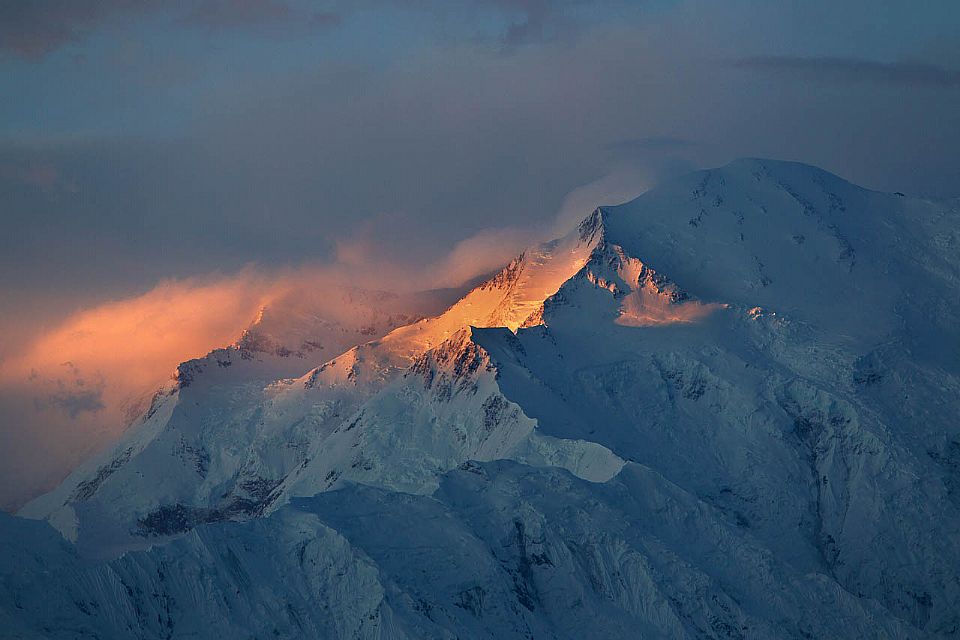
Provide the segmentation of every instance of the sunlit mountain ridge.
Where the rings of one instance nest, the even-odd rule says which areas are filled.
[[[55,620],[43,632],[54,638],[137,629],[147,637],[206,635],[211,628],[282,637],[612,637],[938,637],[960,630],[960,586],[949,568],[960,566],[960,475],[960,329],[960,212],[955,206],[862,189],[824,171],[796,163],[749,159],[666,182],[627,204],[596,209],[564,237],[529,249],[444,311],[394,329],[294,377],[243,377],[242,347],[187,363],[112,450],[78,468],[59,488],[27,505],[19,515],[49,521],[72,545],[41,524],[4,517],[3,599],[23,606],[4,614],[8,627],[34,634],[33,620]],[[264,319],[247,334],[259,353],[278,354],[274,335]],[[55,580],[23,569],[30,539],[40,547],[28,556],[57,566]]]

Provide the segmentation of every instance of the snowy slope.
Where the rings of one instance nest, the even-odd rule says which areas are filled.
[[[74,637],[81,628],[117,638],[132,627],[151,637],[199,635],[225,620],[254,635],[340,637],[948,637],[960,632],[960,305],[960,212],[953,206],[867,191],[811,166],[744,159],[667,183],[622,206],[598,209],[566,237],[529,250],[439,316],[411,324],[350,350],[296,379],[273,382],[219,378],[225,367],[210,366],[170,388],[112,453],[76,472],[59,490],[29,505],[22,514],[47,519],[78,545],[74,547],[15,519],[2,523],[19,558],[37,537],[36,561],[62,564],[50,603],[37,596],[52,580],[10,562],[0,564],[3,604],[12,628],[33,632],[60,607],[55,637]]]
[[[77,538],[78,519],[71,505],[82,505],[87,511],[98,511],[94,494],[104,495],[108,510],[154,503],[153,493],[166,491],[192,497],[204,490],[196,484],[208,476],[211,465],[229,468],[223,473],[234,476],[247,459],[235,452],[246,444],[264,451],[277,449],[279,458],[290,459],[282,452],[296,445],[275,446],[263,436],[237,428],[238,423],[258,413],[265,392],[275,381],[295,377],[344,350],[377,337],[432,312],[442,311],[457,295],[456,290],[438,290],[401,294],[350,287],[326,286],[318,293],[293,289],[263,309],[233,345],[211,351],[207,356],[181,363],[169,383],[144,398],[139,414],[118,444],[78,467],[56,490],[27,504],[21,514],[52,519],[67,537]],[[109,524],[89,532],[99,548],[96,553],[111,553],[116,539],[128,539],[127,533]],[[256,477],[241,477],[248,489],[238,489],[233,509],[239,516],[249,509],[250,495],[263,491]],[[224,460],[212,459],[202,442],[188,436],[190,431],[201,431]],[[212,422],[221,425],[222,431],[208,430]],[[106,519],[98,513],[89,519],[95,521]],[[188,435],[179,432],[185,425]]]
[[[725,520],[722,513],[696,500],[652,471],[632,464],[606,485],[582,481],[561,470],[540,469],[505,462],[468,464],[444,475],[433,498],[356,485],[294,502],[266,518],[243,523],[204,525],[171,543],[95,565],[84,563],[52,530],[0,520],[0,551],[17,561],[0,582],[0,598],[13,606],[0,613],[0,622],[12,637],[232,637],[451,638],[824,637],[921,637],[910,625],[894,618],[876,602],[847,593],[821,573],[800,574]]]
[[[230,352],[215,351],[207,358],[181,365],[178,380],[109,453],[79,469],[55,491],[25,506],[20,515],[47,518],[87,553],[99,557],[151,544],[154,537],[180,533],[199,523],[256,516],[268,510],[292,485],[328,488],[345,468],[352,470],[344,479],[364,471],[345,438],[358,435],[349,428],[363,412],[362,403],[383,404],[397,380],[427,351],[463,334],[472,325],[495,326],[506,320],[515,326],[585,263],[599,236],[586,226],[559,240],[532,249],[438,316],[401,327],[381,339],[354,348],[297,379],[266,383],[261,376],[238,378]],[[431,476],[479,454],[479,450],[459,445],[435,455],[446,461],[418,479],[424,492],[436,483]],[[410,475],[409,469],[388,465],[375,474],[384,486],[413,488],[410,480],[393,479],[393,475]],[[523,442],[504,425],[500,432],[505,446],[536,448],[541,441]],[[441,428],[440,439],[449,438],[439,414],[428,419],[421,413],[421,423]],[[388,443],[398,435],[379,440],[385,451],[366,450],[369,455],[388,456],[398,454]],[[468,414],[480,407],[486,396],[475,405],[452,410]],[[427,450],[411,446],[411,456],[421,456]],[[255,359],[275,363],[276,353]],[[557,447],[578,449],[578,444],[558,443]],[[390,429],[390,412],[380,426]],[[337,447],[339,458],[331,460],[331,447]],[[427,446],[437,438],[424,432]],[[492,453],[497,446],[477,442]],[[533,423],[517,418],[530,432]],[[320,465],[331,465],[317,478]]]

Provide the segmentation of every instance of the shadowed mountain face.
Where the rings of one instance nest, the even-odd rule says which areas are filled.
[[[28,504],[19,515],[49,521],[70,543],[45,524],[7,517],[0,521],[0,622],[17,633],[50,637],[208,637],[213,628],[260,637],[612,637],[937,637],[960,633],[960,423],[960,211],[946,205],[864,190],[808,165],[746,159],[664,184],[628,204],[596,210],[565,237],[530,249],[443,313],[396,329],[295,378],[268,383],[221,363],[223,352],[181,366],[178,382],[162,390],[113,450],[76,470],[57,490]]]

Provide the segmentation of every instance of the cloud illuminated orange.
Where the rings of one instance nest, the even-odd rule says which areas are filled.
[[[141,296],[109,303],[72,315],[55,329],[42,335],[23,352],[0,365],[0,380],[11,382],[18,377],[25,379],[29,372],[56,372],[64,362],[70,362],[81,371],[97,372],[111,382],[111,394],[157,383],[182,360],[202,355],[212,348],[231,343],[271,296],[269,284],[261,277],[246,272],[240,275],[209,281],[165,281]]]

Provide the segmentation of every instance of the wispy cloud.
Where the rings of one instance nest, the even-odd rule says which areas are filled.
[[[250,271],[228,277],[163,282],[146,293],[80,310],[26,341],[19,351],[0,361],[0,449],[4,463],[0,469],[0,507],[10,507],[54,483],[85,456],[119,435],[129,419],[129,407],[157,388],[171,373],[179,361],[204,354],[213,347],[234,341],[245,324],[250,322],[266,297],[266,280]]]
[[[184,3],[166,3],[161,0],[15,0],[0,3],[0,50],[27,60],[36,61],[69,44],[80,42],[112,20],[139,14],[160,14],[173,17],[173,24],[183,27],[201,27],[208,30],[266,28],[270,34],[284,33],[275,27],[288,27],[292,30],[302,29],[331,28],[341,23],[341,15],[327,11],[308,11],[284,0],[190,0]]]
[[[652,150],[673,150],[687,148],[698,144],[690,139],[672,136],[648,136],[646,137],[631,138],[608,143],[605,148],[615,152],[647,151]]]
[[[64,411],[71,419],[75,419],[81,414],[87,412],[95,414],[106,408],[103,397],[106,386],[103,376],[98,372],[91,376],[85,376],[73,362],[68,361],[61,363],[59,372],[55,372],[56,378],[42,378],[39,372],[33,369],[28,379],[35,388],[46,389],[35,397],[35,404],[38,411],[51,407]]]
[[[208,0],[199,4],[185,15],[181,21],[185,24],[190,24],[212,29],[226,27],[231,28],[255,24],[272,23],[288,19],[293,11],[287,3],[280,0]]]
[[[24,0],[0,3],[0,49],[28,59],[38,59],[70,42],[75,41],[112,11],[128,9],[131,3],[122,1],[106,2],[80,2],[69,0]]]
[[[200,27],[210,30],[283,26],[290,27],[324,28],[337,26],[341,21],[341,15],[328,11],[310,13],[300,10],[284,0],[203,0],[181,18],[180,24]]]
[[[148,291],[76,311],[52,326],[39,329],[14,352],[0,357],[0,506],[7,509],[53,484],[87,454],[118,436],[154,391],[171,376],[177,364],[235,342],[265,308],[284,326],[286,317],[294,318],[291,330],[297,334],[296,318],[314,318],[353,325],[370,310],[344,293],[358,288],[410,294],[402,304],[403,312],[414,315],[437,313],[437,300],[446,300],[462,283],[501,266],[518,251],[530,234],[509,229],[480,233],[455,245],[447,255],[420,267],[388,262],[369,238],[340,243],[336,263],[306,265],[295,268],[243,268],[239,273],[162,281]],[[315,360],[291,361],[305,371],[338,353],[318,352]],[[423,295],[425,289],[446,287],[452,290]]]
[[[834,57],[755,56],[738,59],[734,62],[735,66],[742,69],[801,77],[817,81],[850,83],[857,82],[867,82],[922,86],[947,87],[960,87],[960,71],[925,62],[882,62],[856,58]]]
[[[509,46],[522,44],[542,38],[546,29],[551,21],[556,20],[559,14],[558,6],[560,3],[547,0],[486,0],[490,3],[507,10],[519,12],[522,16],[520,20],[509,25],[504,36],[504,43]]]
[[[24,185],[46,191],[53,189],[61,183],[61,176],[56,166],[48,162],[32,160],[18,163],[10,162],[0,162],[0,187],[7,181],[15,184]]]

